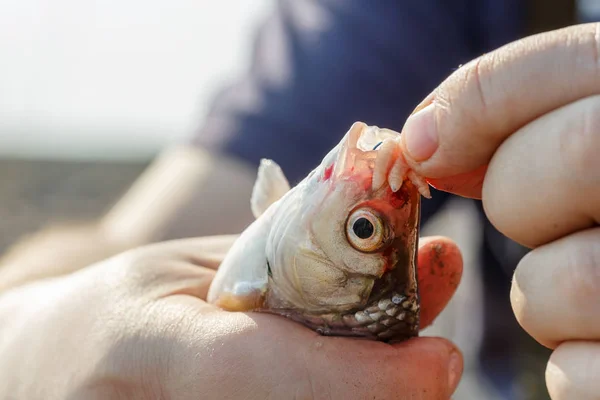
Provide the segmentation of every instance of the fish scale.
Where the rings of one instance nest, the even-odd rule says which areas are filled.
[[[399,341],[416,335],[418,331],[419,307],[416,297],[407,296],[394,292],[390,296],[374,302],[363,310],[347,313],[341,316],[334,314],[312,315],[300,315],[289,309],[285,316],[311,327],[321,334],[329,336],[353,336],[384,341]]]

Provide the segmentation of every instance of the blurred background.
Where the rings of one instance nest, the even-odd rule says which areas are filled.
[[[98,234],[98,221],[109,215],[107,229],[112,232],[128,232],[127,227],[154,217],[130,206],[147,191],[143,178],[161,153],[191,139],[204,122],[213,100],[220,91],[248,71],[257,29],[275,9],[274,0],[233,0],[218,2],[191,0],[156,1],[6,0],[0,0],[0,222],[0,268],[15,269],[15,265],[43,263],[62,247],[62,257],[71,257],[79,266],[100,259],[105,249],[114,246],[114,251],[134,244],[163,237],[236,232],[245,225],[250,211],[248,198],[220,200],[242,210],[239,226],[215,227],[219,220],[205,227],[189,226],[171,235],[165,233],[147,238],[137,237],[128,244],[108,242],[104,236],[97,240],[82,240]],[[466,357],[466,372],[455,399],[547,399],[543,385],[543,362],[532,356],[527,370],[509,391],[514,394],[507,398],[491,385],[478,366],[477,356],[481,343],[483,320],[481,265],[477,250],[481,243],[479,217],[472,203],[455,199],[424,226],[424,234],[446,235],[459,242],[465,258],[465,272],[459,291],[437,322],[424,334],[444,336],[458,342]],[[186,153],[176,153],[182,157],[166,157],[163,162],[182,162],[187,169],[202,170],[206,164],[193,157],[186,164]],[[580,9],[597,12],[599,3],[588,0],[580,3]],[[138,215],[124,224],[114,215]],[[88,248],[89,258],[73,251]],[[175,190],[165,183],[164,192]],[[165,209],[178,207],[169,203]]]
[[[224,2],[213,2],[192,0],[156,1],[81,1],[1,0],[0,5],[0,222],[0,254],[24,235],[52,222],[83,221],[100,216],[112,206],[162,149],[189,139],[200,124],[218,90],[248,68],[254,32],[273,8],[274,1],[239,0]]]

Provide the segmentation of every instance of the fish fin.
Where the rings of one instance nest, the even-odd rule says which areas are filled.
[[[264,302],[266,287],[253,287],[251,288],[243,288],[246,290],[236,290],[235,293],[225,292],[221,293],[215,303],[215,305],[226,311],[236,312],[253,311],[261,308]]]
[[[267,208],[286,194],[290,189],[289,183],[279,165],[273,161],[268,159],[262,159],[258,171],[257,179],[254,185],[251,200],[251,207],[254,217],[257,218],[264,213]]]
[[[207,302],[229,311],[249,311],[261,308],[268,292],[270,268],[266,251],[269,235],[272,225],[272,212],[268,211],[262,217],[254,221],[238,238],[233,244],[218,269],[207,293]]]

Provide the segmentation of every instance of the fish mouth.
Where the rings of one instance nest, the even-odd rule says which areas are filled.
[[[386,273],[379,279],[375,283],[370,296],[364,307],[358,307],[346,312],[342,312],[315,314],[309,314],[296,310],[269,310],[283,315],[304,325],[325,336],[340,336],[362,338],[387,342],[397,342],[418,336],[419,328],[419,316],[420,306],[416,287],[409,284],[398,284],[392,271]]]
[[[369,126],[362,122],[355,122],[337,147],[337,155],[335,159],[335,167],[333,173],[334,177],[340,177],[346,172],[352,170],[356,171],[373,169],[378,147],[382,144],[385,139],[398,137],[400,133],[384,128],[380,128],[376,126]],[[331,160],[326,156],[326,164],[330,164]]]

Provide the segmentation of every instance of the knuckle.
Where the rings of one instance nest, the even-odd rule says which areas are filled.
[[[550,357],[546,368],[545,375],[549,393],[552,399],[590,399],[597,398],[597,394],[600,390],[600,382],[597,378],[600,373],[600,347],[599,343],[578,341],[568,341],[560,344],[555,350]]]
[[[477,95],[478,100],[477,103],[479,107],[478,111],[485,114],[487,107],[487,97],[483,82],[484,80],[485,62],[486,58],[484,56],[478,58],[473,61],[471,68],[467,69],[467,80],[466,85],[470,87]]]
[[[440,137],[452,136],[452,140],[442,140],[440,145],[453,167],[460,169],[465,162],[465,154],[480,155],[482,151],[482,141],[488,141],[487,136],[496,134],[496,131],[480,137],[471,133],[484,128],[494,112],[494,102],[499,101],[498,93],[500,89],[497,76],[494,72],[496,60],[496,54],[488,53],[477,58],[462,66],[443,82],[434,92],[434,122]]]
[[[591,300],[600,297],[600,250],[595,246],[574,246],[569,253],[566,264],[557,277],[558,280],[563,282],[564,294],[568,303],[576,310],[588,310],[597,306],[597,302]]]
[[[147,263],[153,261],[143,249],[132,249],[120,255],[117,259],[119,263],[125,272],[132,274],[137,274],[147,269]]]
[[[523,257],[518,264],[513,276],[511,288],[511,304],[516,317],[520,324],[527,330],[528,321],[536,314],[531,309],[534,302],[526,300],[535,294],[535,284],[536,280],[531,271],[535,269],[531,266],[537,264],[538,250],[533,250]]]
[[[593,23],[593,33],[591,43],[592,50],[593,64],[596,75],[600,75],[600,23]]]
[[[160,260],[150,254],[142,248],[127,251],[113,258],[109,264],[110,274],[117,287],[122,289],[126,287],[128,291],[135,289],[142,290],[145,288],[156,286],[160,281]]]
[[[597,76],[600,75],[600,23],[595,23],[582,28],[583,32],[581,30],[577,29],[572,32],[572,36],[567,36],[567,47],[570,43],[569,42],[576,44],[576,53],[577,57],[575,59],[582,71],[589,71],[591,68],[591,72]]]
[[[568,59],[569,67],[580,74],[584,74],[591,79],[596,78],[600,75],[600,23],[591,23],[589,24],[582,24],[553,31],[545,35],[549,43],[560,46],[561,51],[564,51],[564,56]],[[587,79],[579,79],[580,82],[587,82]],[[588,89],[594,86],[587,84]]]
[[[483,112],[487,109],[489,93],[488,88],[488,76],[492,76],[488,72],[493,64],[494,53],[489,53],[474,59],[461,67],[439,87],[439,95],[445,99],[447,104],[452,103],[459,99],[468,102],[463,106],[468,106],[471,110],[475,109],[479,113]]]
[[[456,118],[465,119],[478,117],[485,113],[488,107],[488,97],[485,82],[488,62],[490,55],[484,55],[473,60],[462,66],[457,70],[436,89],[435,94],[436,115],[438,120],[439,126],[446,126],[450,118]],[[460,115],[451,114],[451,110],[459,111]]]
[[[434,121],[435,129],[437,132],[441,128],[448,126],[452,117],[451,111],[453,102],[451,92],[446,89],[446,85],[443,85],[437,88],[434,94],[434,98],[432,104],[434,108]]]
[[[571,317],[595,315],[600,302],[600,282],[600,247],[594,245],[600,237],[600,229],[573,235],[533,250],[522,258],[515,271],[511,293],[511,303],[518,321],[527,331],[537,336],[553,336],[553,330],[557,328],[550,322],[550,315],[563,315],[568,309]]]
[[[580,106],[580,114],[573,127],[562,130],[560,140],[560,152],[564,169],[572,181],[578,183],[590,184],[590,177],[597,176],[600,181],[600,175],[594,172],[600,170],[600,157],[598,157],[598,150],[600,147],[600,96],[593,96],[581,101]]]

